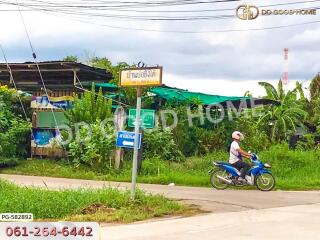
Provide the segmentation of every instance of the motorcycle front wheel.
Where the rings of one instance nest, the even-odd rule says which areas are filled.
[[[262,174],[256,175],[255,180],[255,185],[259,190],[264,191],[271,191],[275,186],[275,179],[273,175],[269,173],[264,173]]]
[[[225,189],[230,185],[226,183],[218,178],[217,176],[219,176],[227,179],[229,176],[229,175],[226,171],[221,169],[217,169],[211,173],[210,180],[211,184],[214,188],[218,190],[223,190]]]

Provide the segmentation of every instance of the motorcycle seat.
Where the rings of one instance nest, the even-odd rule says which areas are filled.
[[[230,162],[216,161],[215,163],[222,165],[228,165],[233,167],[232,164],[228,163]]]

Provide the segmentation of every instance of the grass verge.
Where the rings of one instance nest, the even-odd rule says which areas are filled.
[[[272,164],[272,171],[276,179],[276,189],[287,190],[320,190],[320,151],[290,151],[286,145],[277,145],[265,151],[258,153],[262,161]],[[163,184],[174,183],[178,185],[210,187],[208,171],[211,169],[211,164],[213,160],[227,160],[229,155],[225,152],[216,152],[206,156],[200,157],[192,157],[181,163],[170,163],[167,161],[162,161],[156,158],[152,159],[144,160],[142,172],[138,178],[138,182],[144,183]],[[17,166],[0,170],[0,173],[49,176],[57,177],[87,179],[96,180],[121,181],[131,181],[131,162],[126,162],[124,167],[121,171],[107,170],[103,171],[99,169],[95,170],[89,167],[83,166],[76,168],[64,161],[42,160],[32,160],[28,161],[23,161]]]
[[[69,221],[86,221],[109,222],[118,222],[125,223],[158,217],[180,215],[191,215],[198,212],[197,208],[192,208],[166,198],[160,195],[153,195],[147,194],[139,190],[134,201],[130,200],[130,192],[107,188],[98,190],[66,190],[60,191],[46,190],[35,188],[19,187],[13,184],[4,181],[0,181],[0,191],[1,195],[0,208],[0,212],[5,212],[18,213],[29,212],[33,213],[36,220]]]

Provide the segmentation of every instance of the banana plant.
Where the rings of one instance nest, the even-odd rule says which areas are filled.
[[[265,107],[265,114],[262,115],[258,121],[258,126],[264,127],[269,134],[271,140],[275,141],[279,141],[284,140],[291,134],[297,131],[297,127],[304,127],[303,123],[306,118],[308,114],[303,108],[300,100],[298,100],[297,93],[298,92],[297,87],[293,90],[286,92],[283,87],[281,79],[276,88],[272,84],[265,82],[260,82],[259,85],[265,88],[267,96],[265,97],[278,102],[280,104]]]

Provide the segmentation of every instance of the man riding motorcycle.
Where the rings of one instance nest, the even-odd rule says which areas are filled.
[[[245,176],[246,174],[249,170],[251,166],[247,163],[243,161],[242,157],[244,157],[248,159],[250,159],[252,155],[249,153],[241,149],[239,145],[240,141],[244,139],[244,135],[240,132],[236,131],[232,133],[232,137],[233,141],[230,147],[230,152],[229,163],[240,171],[240,176],[238,179],[239,182],[246,182]]]

